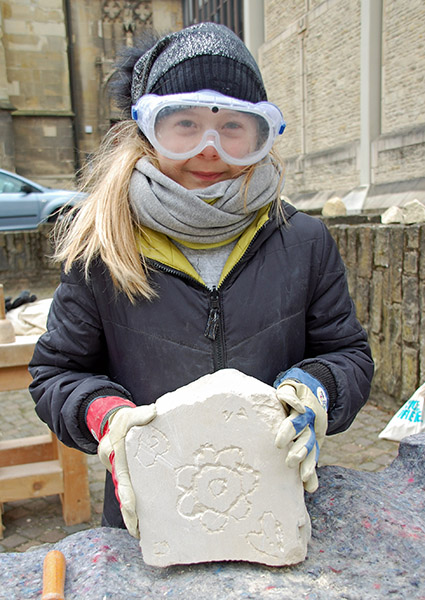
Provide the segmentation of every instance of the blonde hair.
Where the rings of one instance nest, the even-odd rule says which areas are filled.
[[[144,230],[133,217],[129,201],[129,191],[130,179],[136,163],[141,157],[146,156],[158,167],[155,154],[151,146],[140,134],[135,121],[125,119],[109,130],[101,144],[97,153],[83,171],[80,187],[81,191],[87,193],[87,197],[71,210],[62,221],[58,221],[53,232],[55,251],[52,259],[62,263],[66,274],[75,262],[79,262],[84,269],[86,279],[89,279],[90,266],[93,260],[100,258],[108,269],[116,289],[124,292],[133,303],[138,294],[150,300],[157,295],[148,282],[148,265],[138,246],[137,237]],[[250,180],[255,169],[255,165],[246,168],[243,189],[245,200]],[[276,202],[278,213],[281,217],[281,202]]]

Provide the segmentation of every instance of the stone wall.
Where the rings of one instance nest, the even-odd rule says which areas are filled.
[[[0,3],[0,166],[53,187],[74,187],[75,173],[96,149],[105,132],[119,116],[110,101],[106,88],[119,49],[126,45],[131,46],[144,29],[153,27],[160,32],[180,29],[182,25],[181,0],[136,0],[129,2],[122,0],[5,0]]]
[[[60,174],[62,179],[73,179],[75,166],[72,135],[67,134],[72,130],[72,109],[70,97],[70,84],[68,63],[65,16],[61,0],[41,0],[37,2],[20,0],[2,3],[2,47],[4,52],[8,99],[13,106],[11,131],[14,148],[13,164],[8,167],[25,176]]]
[[[423,104],[423,74],[425,66],[425,3],[421,0],[369,0],[369,4],[383,6],[377,35],[382,39],[379,68],[375,78],[380,81],[379,132],[371,141],[370,182],[361,181],[362,150],[361,83],[362,25],[366,3],[359,0],[264,0],[265,41],[259,53],[259,60],[270,99],[282,107],[288,126],[277,146],[286,164],[286,194],[294,199],[322,192],[331,192],[343,196],[360,184],[385,184],[424,177],[425,123]],[[131,45],[145,27],[153,27],[160,32],[180,29],[182,25],[182,0],[104,0],[3,0],[0,5],[0,165],[43,183],[58,187],[73,187],[75,170],[88,159],[113,121],[120,116],[110,103],[106,90],[117,51],[123,44]]]
[[[14,158],[15,154],[14,149],[14,142],[12,126],[12,119],[10,115],[10,109],[4,108],[0,105],[0,147],[1,167],[8,170],[14,170]]]
[[[400,406],[425,379],[425,225],[398,225],[386,226],[376,223],[340,224],[328,219],[327,224],[338,245],[347,268],[349,288],[356,306],[359,319],[368,332],[376,366],[373,396],[381,405]],[[6,296],[8,289],[26,289],[48,287],[57,283],[59,278],[59,269],[50,262],[49,226],[45,225],[37,231],[0,233],[0,282],[4,284]]]
[[[74,173],[75,159],[73,145],[72,119],[66,115],[48,115],[35,111],[25,114],[21,113],[19,117],[15,116],[13,122],[15,138],[15,166],[18,173],[26,177],[32,178],[34,173],[37,173],[37,182],[44,185],[69,189],[75,189],[75,178]],[[24,139],[26,144],[21,144]]]
[[[378,224],[332,225],[328,219],[329,229],[337,243],[347,268],[349,288],[357,309],[358,318],[368,332],[376,367],[374,379],[374,397],[383,403],[390,398],[400,406],[425,379],[425,225],[396,225],[386,226]]]
[[[0,9],[0,166],[5,169],[14,170],[14,142],[12,124],[11,112],[14,108],[9,98],[7,86],[6,67],[6,60],[3,42],[3,21],[2,12]]]
[[[51,225],[41,225],[37,230],[0,232],[0,281],[4,286],[5,296],[11,295],[11,290],[36,289],[57,285],[59,281],[59,268],[50,259],[52,248],[50,241]]]

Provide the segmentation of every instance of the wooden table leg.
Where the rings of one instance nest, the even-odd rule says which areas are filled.
[[[66,525],[73,525],[90,520],[91,512],[86,455],[81,452],[65,446],[58,441],[55,435],[36,436],[19,440],[0,442],[0,502],[6,502],[24,498],[40,497],[42,495],[60,494],[63,516]],[[24,340],[8,344],[0,344],[0,391],[23,390],[32,380],[27,368],[39,336],[24,336]],[[0,539],[2,535],[3,527],[0,512]]]
[[[63,515],[66,525],[73,525],[90,520],[91,513],[89,488],[86,456],[78,450],[67,447],[54,438],[57,444],[59,460],[63,471],[63,484],[64,490],[61,496]]]
[[[3,532],[5,528],[3,525],[2,517],[3,513],[3,503],[0,503],[0,540],[4,538]]]

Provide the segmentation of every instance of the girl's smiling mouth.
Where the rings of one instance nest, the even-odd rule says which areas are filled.
[[[221,177],[223,173],[219,172],[212,172],[196,171],[192,171],[192,175],[196,177],[205,181],[213,181]]]

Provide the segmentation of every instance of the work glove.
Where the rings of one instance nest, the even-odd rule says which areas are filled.
[[[13,301],[11,296],[5,297],[5,310],[8,311],[19,307],[27,303],[33,302],[37,300],[37,296],[31,293],[27,290],[23,290]]]
[[[275,439],[275,445],[282,449],[291,445],[286,460],[287,467],[293,468],[299,465],[301,478],[306,491],[313,492],[318,488],[318,481],[316,470],[320,449],[326,433],[328,421],[327,416],[327,411],[329,400],[326,390],[316,378],[299,368],[291,368],[276,380],[275,384],[277,397],[283,406],[287,416],[281,424]]]
[[[139,530],[136,509],[136,500],[129,474],[125,444],[125,438],[131,427],[145,425],[156,417],[156,408],[155,404],[140,406],[120,397],[107,396],[98,398],[91,402],[88,408],[86,418],[87,425],[93,436],[99,441],[98,450],[99,459],[111,473],[115,488],[115,493],[120,505],[121,512],[128,531],[134,537],[139,538]]]

